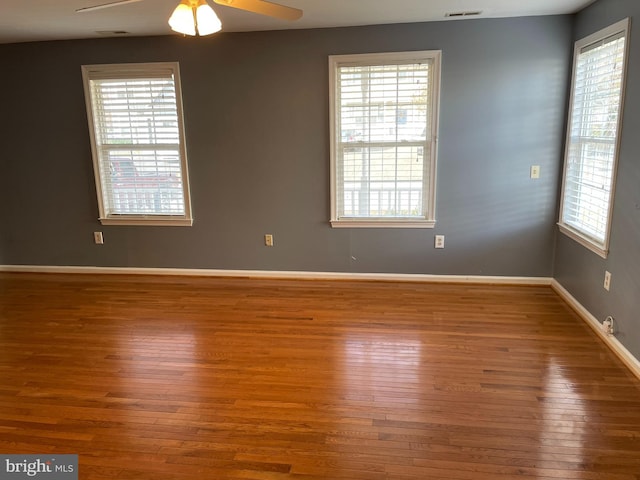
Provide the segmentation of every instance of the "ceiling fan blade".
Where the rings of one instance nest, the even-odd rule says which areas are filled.
[[[75,10],[76,13],[82,13],[107,8],[125,4],[138,2],[143,0],[119,0],[117,1],[111,2],[92,6],[80,8]]]
[[[264,0],[214,0],[215,3],[222,5],[247,11],[290,21],[296,20],[302,17],[303,12],[299,9],[282,5]]]

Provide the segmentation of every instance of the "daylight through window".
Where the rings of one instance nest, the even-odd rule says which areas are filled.
[[[610,219],[612,208],[621,121],[622,99],[624,88],[628,19],[576,43],[569,124],[567,141],[560,225],[562,231],[603,257],[607,255]]]
[[[91,129],[91,136],[101,221],[107,223],[191,225],[187,171],[184,145],[178,71],[177,63],[143,64],[84,66],[83,71]]]
[[[432,227],[435,219],[435,177],[440,51],[336,56],[330,56],[332,128],[332,226],[403,226]]]

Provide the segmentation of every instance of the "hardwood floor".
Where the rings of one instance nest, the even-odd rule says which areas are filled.
[[[640,384],[549,287],[535,287],[163,277],[12,274],[0,273],[0,453],[79,453],[80,479],[213,479],[503,480],[516,479],[640,480]]]

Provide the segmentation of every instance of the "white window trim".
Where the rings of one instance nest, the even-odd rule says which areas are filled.
[[[624,103],[630,43],[629,39],[630,23],[630,17],[618,22],[575,42],[571,83],[571,92],[569,108],[567,116],[567,128],[565,148],[562,191],[560,201],[560,212],[558,225],[560,232],[564,234],[589,250],[606,259],[609,252],[610,238],[619,155],[622,133],[622,123],[624,112]],[[574,102],[575,77],[578,55],[583,48],[621,32],[625,34],[625,47],[617,131],[614,149],[614,155],[610,193],[610,199],[608,207],[607,222],[604,241],[601,243],[586,235],[570,225],[563,223],[564,213],[564,199],[566,184],[566,174],[570,145],[570,137],[571,131],[569,125]]]
[[[342,219],[332,219],[330,223],[332,227],[337,228],[435,228],[435,220],[417,220],[413,217],[402,220],[402,217],[394,217],[390,219],[358,219],[354,218]]]
[[[383,53],[342,55],[329,55],[329,88],[330,110],[330,180],[331,214],[330,225],[335,228],[435,228],[437,163],[438,141],[438,127],[440,104],[441,63],[442,50],[431,50],[427,51],[393,52]],[[338,135],[336,118],[337,110],[336,99],[337,81],[337,67],[342,64],[351,64],[374,65],[378,63],[408,62],[424,60],[426,58],[433,60],[434,71],[432,88],[434,93],[432,100],[431,138],[430,151],[432,161],[430,162],[427,198],[427,207],[424,219],[414,217],[370,218],[338,218],[336,197],[337,191],[336,179],[337,169],[337,141]]]
[[[180,76],[178,62],[155,62],[153,63],[118,64],[82,65],[82,73],[88,122],[99,213],[99,220],[102,225],[134,225],[157,226],[192,226],[193,222],[190,194],[183,112]],[[179,135],[179,153],[181,161],[181,174],[184,202],[184,215],[151,215],[137,214],[133,215],[113,214],[107,214],[105,209],[100,172],[100,162],[95,135],[95,128],[90,91],[90,80],[94,79],[117,78],[131,78],[148,75],[150,71],[172,71],[176,97],[177,115]]]

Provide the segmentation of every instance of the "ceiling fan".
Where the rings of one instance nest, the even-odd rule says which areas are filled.
[[[213,0],[217,4],[239,9],[272,17],[291,21],[296,20],[302,17],[303,11],[299,9],[267,1],[268,0]]]
[[[303,12],[299,9],[264,0],[212,0],[217,4],[267,16],[290,21],[296,20],[302,17]],[[93,11],[95,10],[117,6],[125,4],[138,2],[143,0],[119,0],[111,2],[82,8],[75,10],[79,13]]]

